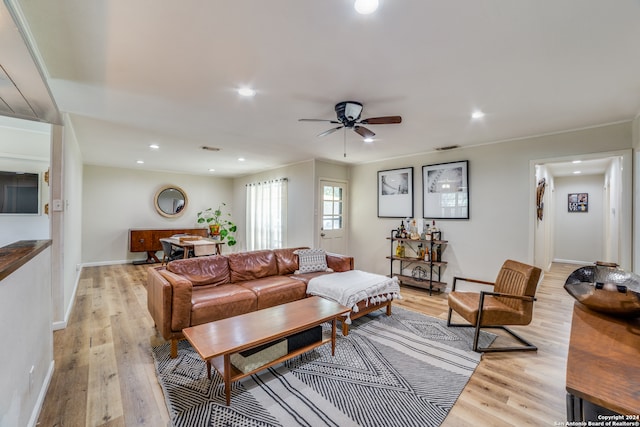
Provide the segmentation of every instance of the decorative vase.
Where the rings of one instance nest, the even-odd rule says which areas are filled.
[[[220,234],[220,224],[211,224],[210,226],[209,224],[210,232],[211,236],[219,236]]]

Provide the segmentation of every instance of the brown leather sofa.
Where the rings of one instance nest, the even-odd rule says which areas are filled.
[[[171,341],[171,357],[177,357],[177,341],[183,337],[181,329],[301,299],[306,297],[306,285],[311,278],[326,273],[322,272],[295,274],[298,269],[298,256],[293,252],[304,247],[236,253],[227,255],[217,255],[172,261],[165,267],[152,267],[148,268],[147,287],[147,305],[157,329],[164,338]],[[352,270],[355,266],[353,257],[326,253],[327,266],[335,272]]]

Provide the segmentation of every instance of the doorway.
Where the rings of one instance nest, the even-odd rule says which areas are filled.
[[[321,248],[328,252],[342,254],[346,253],[347,246],[345,233],[347,222],[347,183],[339,181],[332,181],[321,179],[320,182],[320,219],[319,242]]]
[[[597,261],[616,262],[622,269],[630,269],[632,261],[631,226],[632,222],[631,205],[631,164],[632,154],[630,150],[618,152],[549,159],[532,162],[533,190],[532,225],[533,263],[547,271],[553,261],[581,264],[591,264]],[[571,203],[573,199],[584,202],[579,206]],[[539,196],[541,183],[544,183],[543,196]]]

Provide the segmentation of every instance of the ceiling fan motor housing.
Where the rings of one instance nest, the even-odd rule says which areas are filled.
[[[353,101],[345,101],[339,103],[335,105],[335,110],[338,120],[346,127],[353,127],[356,121],[360,118],[363,107],[361,103]]]

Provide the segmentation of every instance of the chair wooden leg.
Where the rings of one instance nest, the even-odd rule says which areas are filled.
[[[388,301],[386,309],[386,315],[391,317],[392,311],[391,305],[392,301]]]

